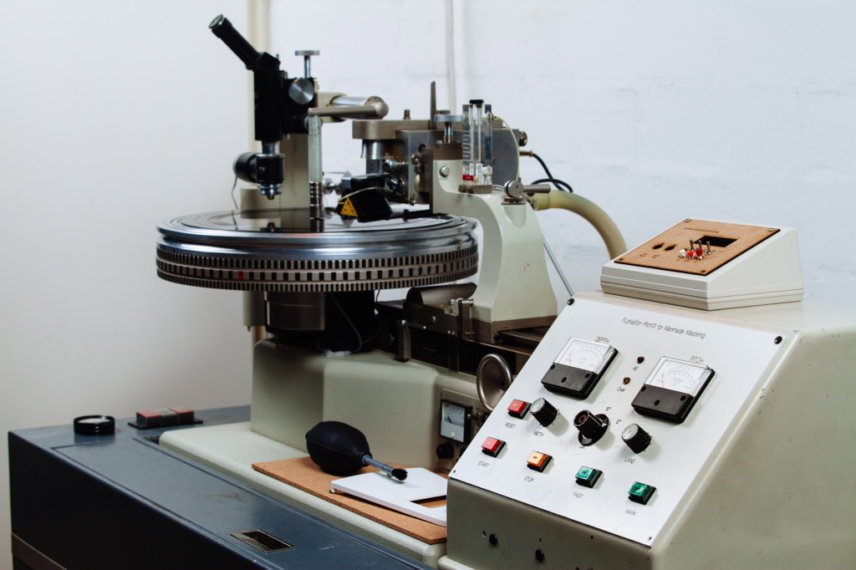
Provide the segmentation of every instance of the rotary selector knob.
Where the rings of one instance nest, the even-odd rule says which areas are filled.
[[[549,426],[556,418],[558,414],[557,409],[544,398],[542,397],[535,400],[530,407],[530,412],[543,427]]]
[[[606,432],[609,425],[609,420],[607,416],[603,414],[595,414],[587,410],[583,410],[576,415],[574,419],[574,426],[579,430],[578,439],[582,445],[591,445],[601,439]]]
[[[652,439],[651,435],[640,426],[634,423],[627,426],[622,433],[622,439],[624,442],[633,452],[638,454],[647,449],[650,444]]]

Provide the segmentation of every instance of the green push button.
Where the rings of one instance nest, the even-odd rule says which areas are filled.
[[[634,502],[644,505],[648,503],[657,488],[640,482],[635,482],[631,487],[629,491],[629,499]]]
[[[601,471],[590,467],[581,466],[575,475],[576,483],[582,486],[590,488],[594,487],[602,473]]]

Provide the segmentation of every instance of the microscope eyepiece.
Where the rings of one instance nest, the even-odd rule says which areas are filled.
[[[209,25],[209,29],[228,46],[245,65],[249,69],[254,69],[261,55],[232,25],[230,21],[221,14],[214,18]]]

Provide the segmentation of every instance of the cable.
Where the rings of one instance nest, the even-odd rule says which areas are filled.
[[[574,192],[572,187],[566,182],[560,179],[550,178],[540,178],[532,182],[532,184],[539,184],[547,182],[552,183],[556,188],[560,190],[564,190],[570,193]]]
[[[570,297],[568,298],[572,299],[576,296],[570,282],[558,261],[552,248],[546,239],[544,241],[544,248],[552,264],[564,286]]]
[[[235,190],[237,186],[238,179],[237,174],[234,179],[230,194],[234,207],[233,211],[231,212],[231,216],[233,223],[234,229],[236,230],[238,229],[238,225],[235,217],[235,213],[240,211],[237,201],[235,197]]]
[[[553,183],[557,188],[562,189],[573,194],[573,188],[567,183],[554,177],[553,176],[546,163],[538,154],[532,151],[526,151],[525,153],[521,152],[521,155],[530,156],[538,161],[546,175],[546,179],[540,179],[532,184],[540,183],[546,181]]]
[[[388,193],[388,190],[385,188],[377,186],[372,186],[364,188],[352,192],[343,196],[337,200],[337,205],[343,205],[347,199],[359,194],[370,191],[379,191],[383,193]]]
[[[536,153],[532,151],[528,151],[526,156],[530,156],[536,159],[542,167],[546,174],[549,179],[554,179],[552,174],[544,160]]]
[[[328,292],[328,296],[339,311],[356,336],[357,344],[356,349],[352,351],[358,354],[364,345],[364,340],[358,328],[354,324],[346,312],[339,303],[334,294]]]

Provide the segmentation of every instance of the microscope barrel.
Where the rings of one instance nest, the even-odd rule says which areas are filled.
[[[229,47],[242,62],[246,65],[247,69],[254,69],[260,54],[232,25],[230,21],[221,14],[214,18],[209,25],[209,29]]]

